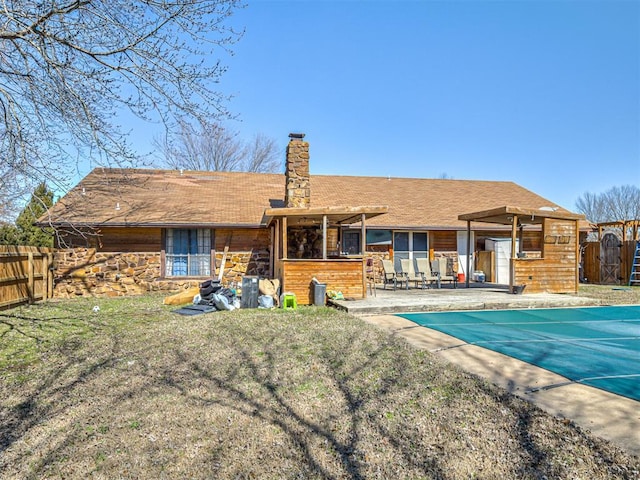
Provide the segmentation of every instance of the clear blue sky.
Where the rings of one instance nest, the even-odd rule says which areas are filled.
[[[576,199],[587,190],[597,194],[617,185],[640,184],[640,0],[431,1],[248,1],[248,6],[236,14],[232,23],[246,28],[246,35],[234,48],[235,56],[222,58],[229,68],[219,87],[235,97],[228,106],[242,121],[229,124],[245,138],[260,132],[276,140],[284,152],[289,132],[306,132],[311,151],[311,173],[435,178],[444,174],[455,179],[511,180],[573,211]]]

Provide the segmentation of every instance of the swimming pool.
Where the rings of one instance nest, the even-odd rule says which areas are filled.
[[[640,401],[640,306],[633,306],[531,309],[523,310],[497,310],[415,313],[398,315],[419,325],[445,333],[465,341],[524,361],[557,373],[575,382],[585,384]]]

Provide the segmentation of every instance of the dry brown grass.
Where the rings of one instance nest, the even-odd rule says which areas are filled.
[[[534,406],[402,342],[344,313],[324,308],[301,308],[294,312],[250,310],[181,317],[162,305],[159,296],[111,300],[82,299],[38,305],[0,312],[0,479],[80,478],[174,478],[289,478],[562,479],[636,479],[640,474],[640,460],[562,420],[551,417]],[[98,315],[90,311],[95,302],[102,306]]]
[[[578,295],[599,299],[602,304],[616,305],[633,304],[640,304],[640,286],[629,287],[624,285],[620,286],[602,285],[594,285],[586,284],[584,285],[580,285]]]

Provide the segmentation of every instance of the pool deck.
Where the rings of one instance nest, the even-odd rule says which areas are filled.
[[[597,300],[569,295],[537,294],[511,294],[503,288],[486,284],[485,288],[448,288],[429,290],[411,289],[407,291],[377,290],[377,296],[362,300],[331,302],[336,306],[360,317],[365,321],[404,339],[417,348],[425,349],[477,376],[484,378],[518,396],[533,403],[554,416],[570,420],[594,434],[610,441],[633,455],[640,455],[640,402],[595,388],[575,383],[559,375],[527,363],[484,348],[468,344],[460,339],[418,325],[393,313],[430,311],[569,307],[592,306],[600,305]]]
[[[399,289],[395,291],[391,289],[385,290],[378,286],[375,296],[369,295],[366,299],[356,300],[330,300],[331,305],[355,315],[363,315],[435,311],[500,309],[572,307],[601,305],[598,300],[565,294],[548,294],[544,293],[534,294],[510,294],[507,287],[490,284],[471,284],[470,288],[446,286],[440,289]]]

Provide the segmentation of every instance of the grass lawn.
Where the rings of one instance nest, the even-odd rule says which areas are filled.
[[[0,311],[0,479],[80,478],[117,479],[249,478],[386,479],[637,479],[640,475],[640,461],[568,422],[549,416],[536,407],[348,315],[331,309],[307,307],[292,311],[241,310],[186,317],[177,315],[156,296],[55,301]]]

